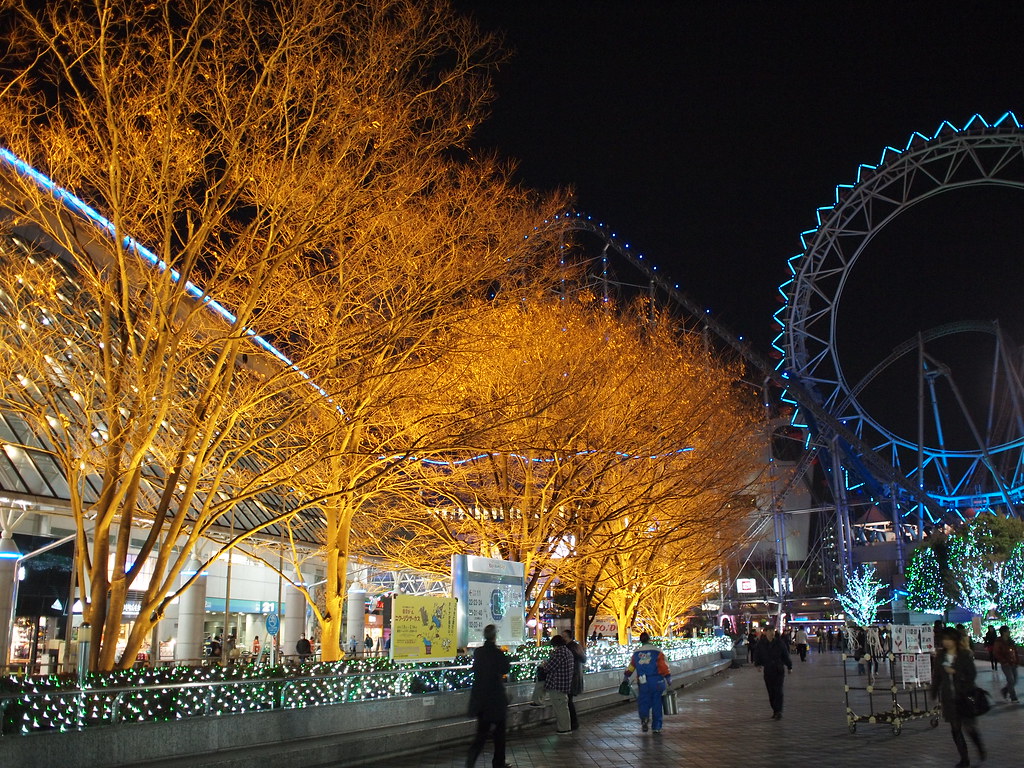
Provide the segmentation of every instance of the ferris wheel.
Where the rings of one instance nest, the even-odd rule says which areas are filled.
[[[967,510],[996,509],[1019,516],[1024,508],[1024,374],[1020,353],[996,323],[954,322],[922,330],[890,352],[879,353],[880,362],[863,377],[855,378],[851,366],[844,366],[837,342],[838,309],[859,258],[879,231],[916,204],[943,193],[983,185],[1024,190],[1024,130],[1014,114],[1007,113],[991,124],[977,115],[961,128],[946,122],[931,137],[916,132],[903,150],[886,147],[878,165],[861,165],[855,183],[837,186],[834,204],[817,210],[817,227],[802,234],[803,250],[788,262],[793,277],[780,288],[785,304],[775,316],[782,329],[774,344],[784,359],[779,369],[796,382],[823,408],[887,463],[936,502],[929,512],[911,498],[903,509],[936,521],[935,508],[963,517]],[[954,372],[934,347],[943,339],[973,333],[967,341],[987,354],[988,401],[981,409],[968,407]],[[900,364],[915,373],[902,380],[919,406],[916,430],[896,429],[866,404],[863,394],[876,378]],[[844,490],[873,482],[856,453],[848,450],[842,461]],[[953,420],[965,425],[969,440],[953,445],[944,428]],[[805,404],[792,402],[813,429]],[[894,485],[891,494],[901,495]]]

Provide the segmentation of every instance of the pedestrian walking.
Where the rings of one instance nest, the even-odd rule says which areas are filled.
[[[826,634],[824,628],[818,628],[816,633],[817,651],[820,654],[824,652],[826,647]]]
[[[567,703],[570,720],[570,729],[574,731],[579,729],[579,723],[575,705],[575,697],[583,692],[586,655],[584,648],[574,640],[574,634],[572,630],[566,630],[562,633],[566,640],[566,646],[574,656],[574,669],[572,683]]]
[[[559,634],[551,636],[551,655],[541,666],[544,678],[544,687],[551,701],[556,719],[556,732],[560,734],[571,733],[571,721],[568,706],[568,698],[571,692],[575,663],[575,658],[567,646],[565,638]]]
[[[661,697],[671,684],[671,674],[664,653],[651,643],[650,635],[643,631],[640,636],[640,647],[633,653],[629,664],[624,673],[627,682],[633,672],[637,672],[638,690],[638,713],[640,718],[642,731],[647,732],[650,725],[655,735],[662,731],[663,717]]]
[[[997,669],[997,662],[994,656],[993,649],[994,644],[998,637],[998,635],[993,625],[989,625],[986,633],[983,639],[983,643],[987,653],[993,672]]]
[[[797,652],[802,662],[806,662],[806,660],[808,649],[808,636],[805,630],[801,626],[796,632],[794,636],[794,642],[796,646]]]
[[[765,630],[763,637],[759,640],[755,653],[755,665],[762,670],[771,708],[773,712],[772,719],[779,720],[782,716],[784,698],[783,693],[786,671],[792,672],[792,663],[786,645],[776,633],[774,629],[770,627]]]
[[[1013,703],[1018,701],[1017,693],[1015,688],[1018,674],[1018,650],[1010,634],[1009,627],[1005,625],[1000,627],[999,634],[992,646],[991,655],[999,664],[1007,684],[1000,690],[1004,699],[1009,698]]]
[[[296,652],[299,658],[299,663],[304,663],[312,653],[312,645],[304,633],[296,643]]]
[[[959,635],[958,640],[959,646],[973,654],[973,643],[970,634],[963,623],[956,623],[955,628]]]
[[[976,724],[976,720],[967,702],[975,687],[976,670],[973,655],[960,646],[960,633],[954,629],[943,629],[941,633],[941,644],[933,660],[932,695],[940,701],[943,719],[950,724],[952,737],[961,759],[956,768],[968,768],[970,764],[964,732],[971,738],[983,762],[987,756]]]
[[[477,731],[467,756],[466,768],[473,768],[489,735],[493,730],[494,752],[492,763],[493,768],[511,768],[505,761],[506,724],[508,701],[504,684],[505,677],[510,671],[510,659],[496,644],[497,630],[495,625],[487,625],[483,631],[484,644],[474,650],[472,663],[473,681],[470,694],[469,715],[477,718]]]
[[[373,648],[374,642],[370,634],[367,634],[364,639],[365,652],[368,656],[372,652]]]
[[[747,648],[748,662],[753,663],[754,661],[754,655],[758,638],[757,630],[751,629],[747,636]]]

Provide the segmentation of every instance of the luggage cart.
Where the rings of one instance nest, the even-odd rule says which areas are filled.
[[[925,661],[930,663],[930,654],[902,654],[898,657],[892,652],[886,653],[876,661],[870,654],[858,657],[843,652],[843,661],[847,724],[849,733],[855,735],[858,723],[888,724],[895,736],[902,732],[903,724],[911,720],[928,719],[932,729],[938,725],[940,712],[935,702],[930,702],[930,685],[906,678],[902,673],[907,656],[914,656],[915,669],[919,663],[916,657],[925,657]],[[865,672],[851,681],[847,660],[863,666]],[[866,681],[863,686],[852,683]]]

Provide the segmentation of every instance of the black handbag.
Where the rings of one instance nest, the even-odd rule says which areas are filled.
[[[965,698],[965,704],[966,714],[971,717],[976,717],[985,714],[991,709],[991,705],[988,692],[984,689],[980,687],[975,687],[973,691],[967,694]]]

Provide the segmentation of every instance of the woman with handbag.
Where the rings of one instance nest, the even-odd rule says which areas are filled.
[[[957,748],[960,758],[957,768],[968,768],[970,764],[964,732],[969,736],[979,753],[981,760],[985,760],[986,752],[976,725],[973,697],[975,686],[976,671],[973,654],[961,647],[958,630],[946,627],[941,634],[941,646],[933,659],[932,694],[940,701],[943,719],[950,724],[953,741]]]

